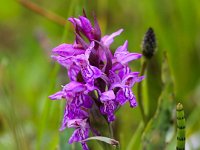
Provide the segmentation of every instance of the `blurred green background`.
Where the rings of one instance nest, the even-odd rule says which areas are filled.
[[[60,89],[60,85],[67,84],[66,70],[55,65],[50,56],[52,48],[63,42],[72,43],[74,38],[73,28],[68,21],[66,26],[59,25],[23,6],[19,2],[11,0],[5,1],[1,0],[0,4],[0,149],[5,150],[47,149],[50,150],[60,149],[59,143],[67,143],[69,132],[59,133],[59,128],[63,112],[63,102],[53,102],[48,99],[48,95],[53,93]],[[97,16],[103,35],[111,33],[121,28],[125,29],[121,36],[117,37],[112,47],[113,50],[122,44],[126,39],[129,40],[129,51],[141,52],[141,42],[144,34],[149,26],[154,29],[157,38],[158,46],[156,56],[160,62],[163,51],[167,51],[169,58],[170,69],[175,85],[175,96],[177,102],[182,102],[185,108],[187,123],[187,138],[193,137],[200,142],[200,104],[199,100],[200,94],[200,12],[199,8],[200,4],[199,0],[194,0],[190,1],[186,0],[114,0],[61,0],[57,1],[39,0],[34,0],[33,2],[43,8],[57,14],[65,19],[71,16],[77,17],[82,14],[82,9],[84,7],[90,19],[93,11]],[[139,123],[142,119],[140,113],[139,108],[131,109],[128,104],[117,113],[118,118],[117,120],[119,137],[117,137],[121,144],[121,149],[126,149],[128,143],[134,134],[137,128]],[[135,70],[140,70],[140,61],[134,61],[131,67]],[[157,76],[152,79],[152,89],[160,91],[159,86],[154,86]],[[60,142],[59,137],[64,140]]]

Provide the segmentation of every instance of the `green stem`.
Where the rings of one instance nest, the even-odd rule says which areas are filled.
[[[145,124],[147,120],[146,121],[146,116],[144,110],[143,102],[142,97],[142,82],[139,82],[138,84],[138,88],[137,92],[138,96],[138,100],[139,106],[143,120],[144,124]],[[140,76],[143,76],[145,72],[147,65],[147,60],[145,59],[142,64],[141,73],[140,71]]]
[[[118,145],[116,145],[116,150],[120,150],[120,144]]]
[[[110,138],[114,138],[113,133],[112,123],[111,122],[107,124],[109,125]]]

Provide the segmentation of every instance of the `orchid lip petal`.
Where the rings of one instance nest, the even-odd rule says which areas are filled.
[[[132,107],[136,107],[138,105],[136,99],[136,98],[133,94],[133,98],[129,100],[131,108]]]
[[[117,92],[116,99],[120,104],[120,105],[124,105],[127,101],[128,100],[125,96],[125,94],[123,90],[121,89]]]

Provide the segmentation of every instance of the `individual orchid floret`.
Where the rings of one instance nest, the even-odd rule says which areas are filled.
[[[117,48],[114,54],[115,59],[116,57],[117,62],[120,62],[121,64],[125,64],[133,60],[139,59],[142,55],[138,53],[132,53],[128,52],[127,47],[128,49],[128,41],[125,41],[124,45],[121,46]]]
[[[92,50],[94,47],[94,42],[92,42],[90,46],[89,46],[87,50],[86,48],[85,54],[77,55],[78,56],[74,57],[74,61],[76,65],[80,66],[82,76],[86,83],[90,83],[94,81],[94,79],[95,79],[101,76],[102,73],[101,70],[94,66],[91,66],[88,59],[89,59],[90,54]]]
[[[86,110],[80,109],[82,108],[78,108],[74,105],[76,104],[70,104],[66,103],[64,114],[62,122],[60,129],[60,131],[62,131],[67,127],[67,123],[71,120],[74,119],[85,119],[89,117],[88,111],[87,113]]]
[[[53,100],[62,99],[62,98],[66,99],[68,103],[74,103],[76,107],[82,107],[82,106],[86,108],[91,108],[93,102],[89,95],[88,94],[89,90],[88,92],[87,86],[84,85],[84,84],[77,82],[73,81],[63,87],[63,90],[56,93],[48,97]]]
[[[90,127],[88,121],[88,119],[72,119],[74,120],[70,120],[67,124],[68,128],[75,128],[75,130],[69,140],[69,144],[72,144],[74,142],[81,142],[83,148],[83,150],[87,150],[89,149],[85,142],[82,142],[84,140],[89,137],[89,131]]]
[[[118,106],[116,101],[115,100],[115,95],[113,91],[112,90],[108,90],[110,91],[107,91],[101,94],[100,99],[100,100],[103,104],[104,105],[100,107],[100,109],[101,113],[107,115],[108,121],[111,122],[115,120],[114,111],[116,110],[117,106]]]
[[[130,106],[132,107],[136,107],[137,105],[136,97],[134,95],[131,88],[132,88],[136,81],[137,82],[141,82],[139,81],[143,80],[144,77],[140,77],[132,75],[131,75],[128,77],[123,79],[121,85],[122,83],[122,85],[121,89],[117,92],[116,99],[122,106],[127,100],[130,102]]]
[[[86,53],[85,52],[85,51],[80,45],[79,43],[79,48],[75,41],[75,43],[73,44],[68,44],[64,43],[54,48],[53,49],[52,51],[53,55],[51,57],[55,60],[60,64],[68,69],[73,65],[72,60],[73,57],[78,55]]]
[[[60,130],[64,130],[66,127],[67,122],[72,119],[83,118],[87,118],[88,116],[86,109],[88,109],[92,107],[93,102],[91,98],[88,94],[89,91],[90,93],[90,90],[88,90],[86,85],[83,84],[78,82],[73,81],[63,87],[62,91],[60,91],[48,97],[53,100],[66,99],[66,106],[64,115],[61,128],[60,129]]]
[[[116,99],[120,104],[120,105],[124,105],[128,100],[130,102],[130,106],[132,107],[136,107],[137,105],[136,97],[135,96],[132,92],[131,88],[127,87],[124,87],[122,88],[117,92]]]
[[[140,58],[141,58],[142,54],[136,53],[132,53],[128,52],[128,41],[124,41],[126,42],[121,46],[117,48],[114,54],[114,58],[112,59],[113,65],[112,71],[113,70],[118,70],[122,69],[122,68],[127,66],[130,61],[136,60]]]

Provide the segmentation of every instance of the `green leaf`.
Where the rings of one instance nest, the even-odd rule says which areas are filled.
[[[120,145],[118,141],[117,140],[106,137],[100,136],[95,136],[88,138],[82,141],[85,142],[91,140],[98,140],[106,143],[116,147],[116,149],[119,149]]]
[[[117,140],[106,137],[100,136],[95,136],[88,138],[84,140],[83,141],[83,142],[91,140],[97,140],[107,143],[111,145],[119,145],[119,142]]]
[[[158,55],[155,55],[152,59],[148,60],[147,65],[147,70],[145,82],[146,82],[146,87],[147,97],[148,101],[147,102],[148,104],[147,109],[148,107],[147,114],[147,120],[148,120],[154,115],[157,105],[159,96],[160,96],[162,88],[161,73],[161,62]]]
[[[162,81],[164,85],[163,88],[163,90],[159,98],[158,103],[158,107],[157,107],[155,115],[151,118],[146,127],[142,136],[143,148],[143,149],[150,150],[160,149],[164,149],[167,143],[166,138],[167,140],[167,135],[172,126],[174,126],[173,121],[175,114],[175,105],[173,88],[173,84],[170,73],[168,65],[166,56],[165,55],[164,60],[162,67]]]
[[[128,145],[126,150],[129,150],[138,149],[136,150],[140,149],[141,145],[141,141],[142,133],[144,126],[142,122],[141,122],[138,127],[136,131],[133,135]]]

